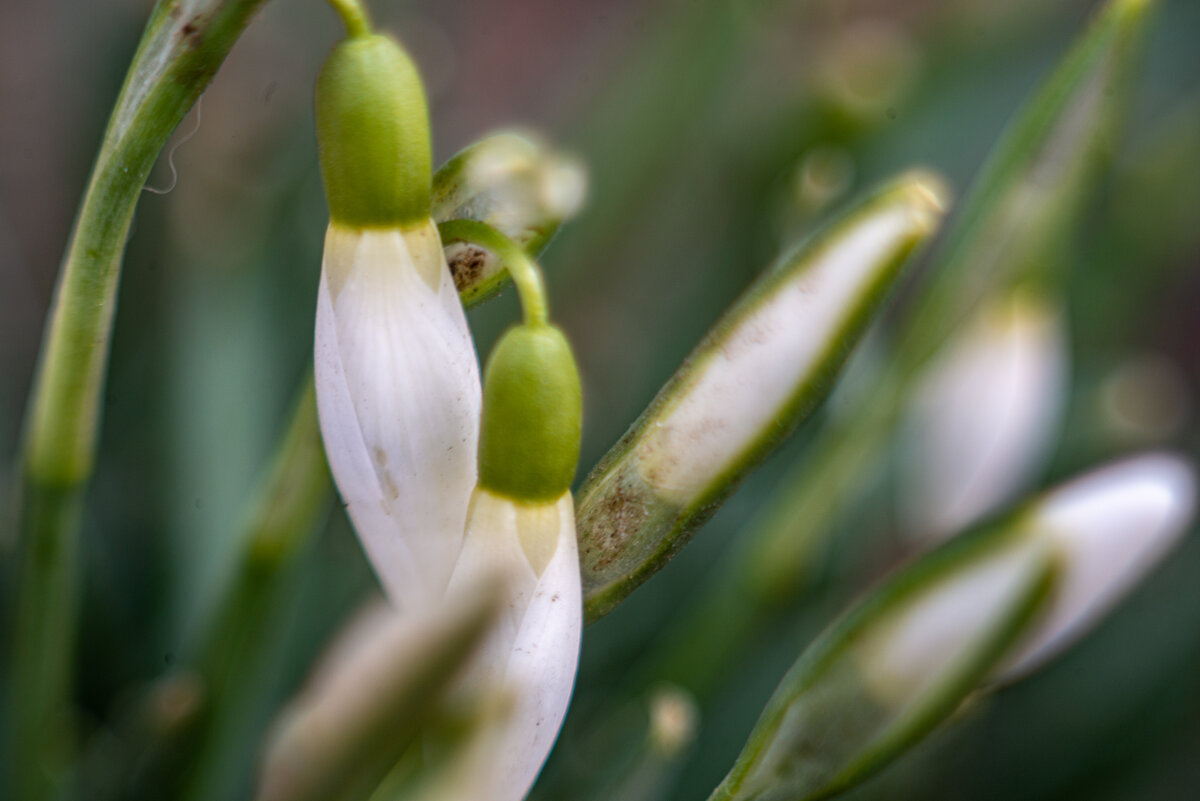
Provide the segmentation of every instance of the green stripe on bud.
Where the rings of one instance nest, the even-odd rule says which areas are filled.
[[[575,474],[580,450],[582,402],[579,376],[569,344],[560,330],[544,323],[512,327],[493,348],[485,373],[479,456],[479,486],[517,500],[542,502],[556,499],[568,490]]]
[[[350,227],[398,227],[430,218],[430,196],[432,180],[431,152],[428,111],[423,87],[414,63],[393,39],[377,34],[348,38],[335,47],[318,76],[315,105],[320,164],[331,220]]]

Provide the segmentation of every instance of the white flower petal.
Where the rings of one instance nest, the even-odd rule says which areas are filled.
[[[447,594],[467,591],[479,572],[489,566],[501,565],[515,575],[509,608],[482,649],[482,654],[472,673],[475,681],[503,680],[505,688],[514,691],[514,705],[501,745],[494,752],[492,791],[487,801],[520,801],[530,789],[551,749],[566,714],[577,670],[582,630],[582,597],[572,500],[568,492],[553,504],[522,504],[478,489],[474,495],[466,540]],[[544,546],[549,538],[554,543],[552,553]],[[539,574],[533,566],[540,562],[543,568]]]
[[[1077,640],[1152,568],[1185,533],[1195,511],[1196,475],[1188,464],[1172,456],[1156,454],[1129,459],[1092,472],[1050,493],[1035,509],[1032,521],[1033,535],[1045,540],[1057,551],[1062,573],[1049,609],[1033,635],[999,673],[1002,681],[1030,672]]]
[[[404,607],[438,598],[447,583],[460,547],[469,497],[474,484],[481,393],[478,365],[464,314],[444,259],[433,223],[414,230],[353,230],[330,226],[317,308],[315,373],[321,430],[333,475],[366,550],[390,597]]]
[[[906,462],[898,493],[906,530],[919,540],[938,541],[954,534],[1013,497],[1031,479],[1051,449],[1064,408],[1069,368],[1065,328],[1055,310],[1035,296],[1018,292],[983,308],[969,327],[924,377],[908,422]]]

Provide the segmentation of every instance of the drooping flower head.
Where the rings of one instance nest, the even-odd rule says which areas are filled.
[[[474,484],[481,388],[476,356],[466,321],[430,212],[431,163],[428,118],[422,84],[410,59],[390,37],[365,33],[351,36],[336,47],[323,68],[317,86],[316,113],[322,173],[331,216],[318,299],[314,364],[321,429],[334,478],[359,536],[389,596],[404,608],[436,599],[444,592],[461,544],[468,501]]]

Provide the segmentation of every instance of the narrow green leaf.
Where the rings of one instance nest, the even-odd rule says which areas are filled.
[[[122,259],[134,210],[150,171],[168,137],[202,93],[263,0],[160,0],[152,13],[110,119],[67,248],[53,300],[25,422],[22,461],[21,514],[22,562],[13,663],[14,698],[12,748],[2,748],[11,761],[2,771],[14,796],[33,801],[51,796],[70,746],[68,729],[71,650],[75,627],[79,511],[93,470],[99,429],[100,406]]]

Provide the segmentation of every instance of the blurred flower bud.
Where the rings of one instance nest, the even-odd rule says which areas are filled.
[[[1046,494],[1027,510],[1023,526],[1027,537],[1046,542],[1053,549],[1060,564],[1060,575],[1049,608],[1015,655],[1006,661],[999,678],[1005,680],[1031,672],[1081,637],[1178,543],[1195,513],[1196,477],[1191,465],[1176,457],[1160,453],[1130,458],[1093,471]]]
[[[1046,300],[1030,290],[1018,290],[996,298],[979,310],[964,331],[938,354],[936,362],[923,373],[909,412],[904,463],[899,484],[899,501],[907,533],[920,541],[935,542],[955,533],[1007,501],[1032,482],[1054,444],[1065,405],[1069,370],[1065,327],[1058,311]]]
[[[476,220],[493,227],[530,253],[540,252],[562,223],[576,214],[584,201],[587,181],[585,167],[575,158],[555,151],[532,133],[503,132],[492,135],[464,149],[438,170],[434,180],[433,215],[439,222],[460,219]],[[447,242],[447,257],[457,285],[466,303],[475,303],[498,291],[509,278],[500,260],[489,250],[469,242]]]
[[[823,798],[858,781],[888,763],[950,715],[976,689],[1028,673],[1075,641],[1153,566],[1183,533],[1193,514],[1195,479],[1190,466],[1171,456],[1148,455],[1099,469],[1052,491],[1007,516],[957,538],[899,571],[826,631],[798,660],[770,701],[737,763],[713,798],[726,800],[759,798],[766,787],[796,799]]]
[[[456,598],[436,608],[429,607],[403,615],[384,603],[369,607],[331,648],[304,691],[288,706],[276,724],[261,770],[259,801],[308,801],[346,797],[350,789],[371,791],[394,766],[477,649],[503,606],[504,582],[494,570]]]
[[[718,323],[624,437],[597,466],[581,491],[579,510],[584,575],[589,587],[589,613],[603,613],[660,567],[735,487],[829,392],[846,357],[895,282],[909,255],[938,229],[946,194],[939,179],[924,172],[907,174],[813,238],[756,283]]]
[[[833,145],[827,145],[814,148],[807,152],[796,167],[793,177],[793,201],[796,209],[804,219],[814,216],[844,196],[853,184],[855,173],[855,164],[851,153],[845,148]]]

